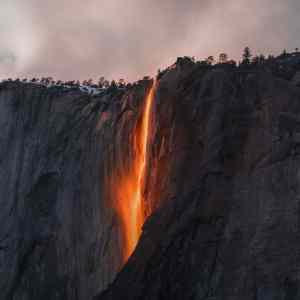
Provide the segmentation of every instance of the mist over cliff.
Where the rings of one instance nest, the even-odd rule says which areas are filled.
[[[163,68],[171,64],[176,58],[184,53],[197,57],[207,57],[211,55],[218,55],[218,51],[228,53],[233,59],[238,59],[245,43],[260,53],[272,52],[278,54],[285,48],[291,50],[300,45],[299,33],[300,27],[299,17],[300,5],[299,0],[229,0],[225,1],[213,0],[151,0],[128,0],[124,3],[117,0],[89,0],[85,1],[73,0],[55,0],[49,1],[27,0],[2,0],[0,4],[0,76],[11,77],[41,77],[50,76],[64,80],[80,80],[92,77],[96,79],[102,76],[112,79],[124,78],[132,81],[142,77],[146,74],[155,74],[158,68]]]
[[[0,84],[0,281],[1,299],[14,300],[158,299],[263,300],[268,299],[295,300],[300,297],[299,189],[300,185],[300,54],[296,52],[266,59],[261,57],[251,62],[246,60],[239,66],[229,61],[212,65],[208,62],[197,62],[189,57],[178,58],[175,64],[160,72],[155,81],[147,78],[130,85],[85,90],[81,86],[35,82],[5,81]],[[126,244],[124,221],[120,216],[124,210],[117,209],[128,197],[118,198],[121,190],[127,195],[128,180],[138,181],[141,188],[141,211],[145,218],[137,246],[128,259],[124,259],[124,248]],[[143,153],[144,170],[134,166],[138,153]],[[146,148],[140,141],[147,127]],[[152,100],[150,109],[144,109],[150,94]],[[131,199],[136,199],[134,192]]]

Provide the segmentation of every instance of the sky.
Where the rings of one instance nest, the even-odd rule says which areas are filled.
[[[69,80],[105,77],[109,79],[124,78],[129,81],[134,81],[146,75],[153,76],[157,71],[173,63],[178,56],[194,56],[198,59],[203,59],[211,55],[217,56],[223,51],[232,58],[239,59],[245,46],[249,46],[254,53],[279,54],[284,48],[291,50],[300,46],[300,0],[132,0],[0,0],[0,78],[17,77],[35,77],[50,76],[56,79]]]

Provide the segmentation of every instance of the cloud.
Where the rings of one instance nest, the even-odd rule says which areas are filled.
[[[13,53],[7,52],[1,52],[0,50],[0,64],[5,65],[13,65],[16,61],[16,57]]]
[[[229,0],[221,2],[220,0],[129,0],[125,1],[115,0],[47,0],[43,1],[33,0],[2,0],[0,4],[0,48],[5,49],[6,53],[12,53],[16,59],[5,72],[21,76],[51,76],[64,79],[82,79],[90,77],[98,78],[103,75],[109,78],[123,78],[134,80],[146,74],[153,75],[158,68],[172,63],[177,56],[188,55],[202,58],[226,51],[231,57],[238,58],[244,46],[248,45],[259,52],[278,52],[285,48],[292,49],[300,45],[300,23],[298,19],[300,12],[300,2],[296,0]],[[6,73],[1,77],[7,77]]]

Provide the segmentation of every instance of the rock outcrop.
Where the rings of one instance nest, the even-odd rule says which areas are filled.
[[[220,68],[208,69],[191,65],[185,69],[175,68],[161,78],[156,96],[151,153],[146,191],[147,197],[157,209],[146,223],[137,249],[109,289],[97,298],[102,300],[123,299],[206,299],[215,300],[220,299],[295,300],[300,298],[300,221],[300,161],[299,157],[300,111],[300,90],[290,82],[276,77],[266,70],[231,71]]]
[[[126,155],[126,135],[129,139],[130,124],[136,123],[140,113],[139,107],[150,83],[141,84],[132,88],[130,92],[118,91],[106,92],[94,98],[79,91],[65,90],[56,87],[48,88],[32,84],[12,83],[1,83],[0,90],[0,221],[0,299],[40,300],[45,299],[90,299],[109,284],[122,266],[120,228],[115,212],[110,205],[108,191],[105,186],[113,165]],[[131,114],[124,107],[125,102],[132,105]],[[123,125],[125,119],[127,127]]]
[[[0,206],[0,281],[1,299],[27,300],[52,299],[87,300],[92,298],[102,300],[128,299],[263,300],[297,300],[300,295],[300,89],[292,81],[279,77],[267,68],[237,68],[222,65],[214,67],[191,62],[175,65],[159,77],[152,115],[147,172],[144,195],[152,215],[147,219],[137,248],[122,269],[122,239],[119,220],[114,209],[113,189],[118,173],[129,168],[134,155],[132,144],[134,130],[139,124],[143,101],[152,83],[145,80],[125,90],[106,91],[96,96],[87,95],[79,91],[64,91],[59,88],[44,88],[32,84],[4,83],[0,85]]]

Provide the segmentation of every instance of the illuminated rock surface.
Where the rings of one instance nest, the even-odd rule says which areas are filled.
[[[146,222],[143,234],[136,251],[109,289],[96,299],[102,300],[125,299],[157,299],[262,300],[295,300],[300,298],[300,158],[300,89],[289,82],[264,71],[231,72],[216,68],[211,71],[191,66],[184,69],[176,69],[164,75],[160,81],[155,102],[155,126],[151,149],[152,153],[147,184],[148,198],[161,208]]]
[[[291,80],[280,77],[270,71],[257,68],[242,70],[222,66],[212,68],[191,63],[180,65],[168,71],[160,78],[155,93],[149,139],[149,153],[144,193],[145,205],[156,212],[146,221],[138,247],[120,273],[124,238],[116,209],[112,186],[117,185],[116,178],[130,169],[134,154],[131,141],[142,115],[144,100],[152,84],[147,80],[127,90],[108,91],[93,97],[77,91],[38,87],[30,84],[4,83],[0,84],[0,222],[0,281],[1,299],[30,300],[51,299],[90,300],[94,295],[101,300],[134,299],[285,300],[300,299],[300,89]]]
[[[135,123],[140,111],[130,114],[128,109],[131,104],[136,107],[143,102],[149,83],[132,88],[129,94],[123,97],[124,91],[110,91],[101,96],[91,97],[79,91],[63,90],[59,88],[47,88],[31,84],[11,83],[2,83],[0,87],[0,124],[1,128],[0,143],[0,270],[0,299],[89,299],[110,283],[122,264],[120,229],[115,211],[105,201],[110,202],[105,186],[110,171],[109,167],[128,156],[126,136],[130,127],[130,119]]]

